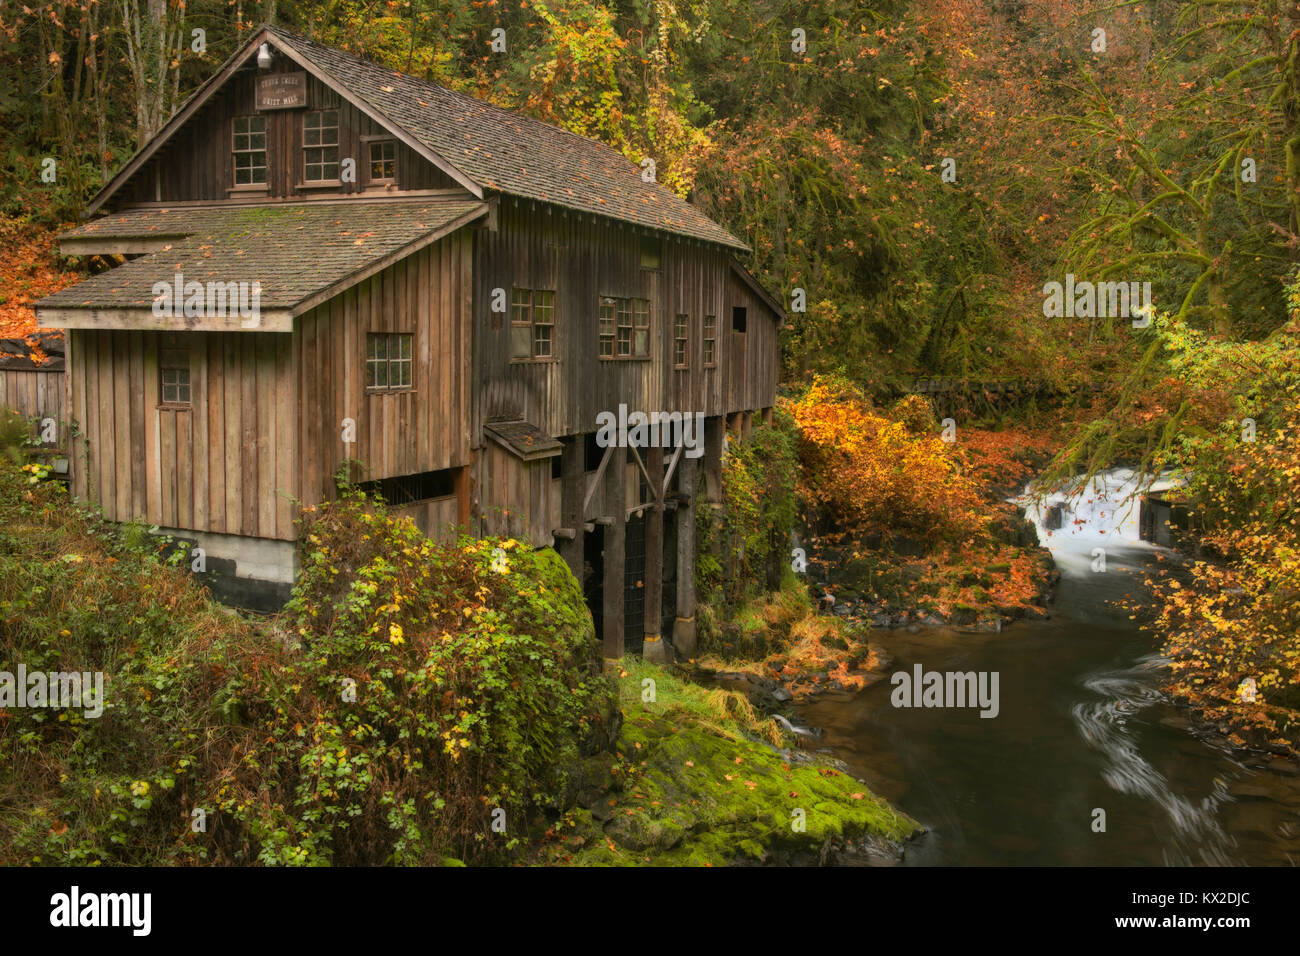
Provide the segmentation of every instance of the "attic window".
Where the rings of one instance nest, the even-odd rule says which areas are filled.
[[[336,181],[339,176],[339,123],[337,110],[319,110],[305,113],[303,124],[304,182]]]
[[[261,115],[234,117],[232,147],[235,185],[265,185],[267,181],[266,140],[266,118]]]
[[[368,144],[369,178],[370,183],[391,183],[395,181],[396,150],[396,141],[391,139],[373,141]]]

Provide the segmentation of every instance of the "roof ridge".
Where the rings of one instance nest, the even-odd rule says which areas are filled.
[[[279,35],[300,41],[334,56],[343,56],[365,66],[374,68],[411,82],[420,84],[466,101],[476,106],[488,108],[502,115],[504,119],[512,121],[524,120],[598,146],[625,160],[635,168],[635,164],[618,150],[599,139],[579,133],[535,117],[500,105],[491,101],[418,76],[388,67],[374,60],[360,56],[350,51],[326,45],[306,36],[276,25],[267,25],[270,31]]]

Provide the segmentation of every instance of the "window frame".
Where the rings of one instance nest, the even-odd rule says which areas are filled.
[[[366,152],[366,185],[384,186],[397,184],[398,157],[397,140],[390,136],[368,136],[363,138],[363,142]],[[391,160],[380,159],[380,163],[391,162],[392,166],[392,177],[373,177],[373,163],[372,150],[377,146],[391,146],[393,153]]]
[[[598,300],[598,356],[603,361],[647,361],[651,359],[650,349],[652,324],[650,318],[650,300],[645,298],[599,295]],[[605,346],[612,334],[613,354],[606,354]],[[609,325],[609,311],[612,307],[613,325]]]
[[[339,184],[341,162],[339,138],[340,134],[339,109],[334,107],[307,111],[303,113],[300,127],[301,135],[302,167],[301,167],[302,183],[308,185],[324,185]],[[318,139],[323,140],[325,132],[333,130],[333,142],[319,142],[312,144],[307,143],[309,131],[319,133]],[[309,119],[314,116],[322,117],[322,124],[311,129],[308,125]],[[319,167],[322,174],[319,178],[310,178],[309,169],[314,166]],[[323,118],[326,113],[333,113],[333,126],[324,125]],[[309,156],[312,150],[319,151],[320,157],[318,161],[312,161]],[[326,152],[331,149],[335,152],[333,162],[325,158]],[[323,175],[331,165],[333,169],[333,176]]]
[[[193,392],[192,359],[190,346],[184,340],[174,336],[166,336],[160,342],[158,348],[158,368],[159,406],[166,408],[190,408],[193,404]],[[178,373],[174,382],[168,383],[168,372]],[[169,388],[176,389],[175,398],[167,398]]]
[[[689,369],[689,315],[679,313],[675,315],[674,324],[673,351],[673,369]]]
[[[511,364],[558,361],[558,342],[556,336],[556,307],[557,291],[553,289],[537,289],[512,287],[510,303],[510,330],[508,343]],[[517,346],[523,339],[517,339],[517,334],[527,329],[528,355],[517,354]],[[544,355],[538,351],[541,342],[546,342],[547,351]],[[544,314],[549,321],[539,321],[539,314]],[[539,301],[539,297],[546,297],[545,303]]]
[[[364,389],[369,394],[387,394],[411,392],[415,390],[414,372],[415,364],[414,332],[368,331],[366,335],[366,350],[364,360]],[[406,382],[393,385],[393,370],[395,366],[406,371]],[[378,368],[381,362],[384,370],[384,384],[378,384],[378,375],[372,372],[372,367]],[[383,356],[378,355],[374,346],[383,341]],[[391,347],[394,342],[397,346],[397,354],[394,355]],[[403,355],[403,344],[407,354]]]
[[[717,368],[717,315],[704,315],[702,340],[703,346],[703,363],[705,368]]]
[[[262,114],[249,114],[232,117],[231,129],[232,183],[233,189],[265,190],[269,188],[269,159],[268,136],[266,116]],[[256,165],[255,158],[247,168],[250,178],[248,182],[242,183],[238,180],[240,174],[239,157],[244,156],[255,157],[261,154],[261,165]],[[260,149],[251,148],[252,138],[258,135],[262,136],[262,144]],[[241,149],[238,144],[241,136],[248,137],[248,145]],[[241,121],[249,122],[249,128],[241,133],[238,128]],[[260,169],[263,177],[260,182],[253,179],[251,175]],[[251,129],[254,120],[261,124],[261,130]]]

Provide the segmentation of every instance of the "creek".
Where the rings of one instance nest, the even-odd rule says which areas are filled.
[[[1025,508],[1062,572],[1049,619],[1011,623],[999,633],[965,633],[946,628],[876,629],[871,638],[892,657],[883,679],[853,695],[826,696],[799,709],[801,720],[824,729],[822,743],[879,794],[929,828],[908,848],[905,863],[916,865],[1295,865],[1300,862],[1300,763],[1263,756],[1233,756],[1210,735],[1200,732],[1159,692],[1163,662],[1153,641],[1114,603],[1127,596],[1142,599],[1146,572],[1169,552],[1139,540],[1136,501],[1124,501],[1139,476],[1119,470],[1104,474],[1080,496],[1050,496]],[[999,673],[1000,704],[996,718],[984,720],[977,709],[893,707],[889,676],[918,666],[927,671]],[[1104,571],[1097,571],[1097,548],[1105,549]],[[1096,831],[1097,810],[1104,811],[1105,832]]]

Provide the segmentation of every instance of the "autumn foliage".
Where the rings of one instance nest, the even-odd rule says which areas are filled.
[[[876,413],[852,384],[842,379],[818,376],[797,398],[783,402],[799,431],[802,463],[801,490],[804,500],[862,531],[877,532],[887,537],[901,532],[933,543],[943,539],[958,539],[975,533],[982,525],[977,487],[963,472],[962,464],[937,431],[917,432],[904,421],[895,421]]]
[[[1151,627],[1165,639],[1164,653],[1172,660],[1171,692],[1201,710],[1208,719],[1223,723],[1236,744],[1265,742],[1294,748],[1300,736],[1300,531],[1296,503],[1300,496],[1300,401],[1292,393],[1282,425],[1250,442],[1229,438],[1222,469],[1206,469],[1202,491],[1207,511],[1224,516],[1206,531],[1203,541],[1215,559],[1195,562],[1186,581],[1170,575],[1154,584],[1160,610]]]

